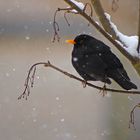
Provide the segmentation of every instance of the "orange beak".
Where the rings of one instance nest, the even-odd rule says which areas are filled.
[[[76,44],[77,43],[73,40],[66,40],[66,43],[72,44]]]

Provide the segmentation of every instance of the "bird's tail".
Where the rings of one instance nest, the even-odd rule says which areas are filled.
[[[136,89],[137,89],[137,86],[133,83],[131,82],[125,70],[123,69],[118,69],[116,73],[116,69],[113,73],[113,71],[109,74],[109,78],[110,77],[114,80],[123,88],[127,90]]]

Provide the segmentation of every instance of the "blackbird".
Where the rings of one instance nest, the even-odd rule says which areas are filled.
[[[72,53],[72,64],[81,77],[86,81],[101,81],[108,84],[111,84],[111,82],[110,78],[117,82],[123,89],[129,90],[133,89],[137,89],[137,86],[133,83],[131,81],[129,77],[122,64],[116,55],[112,53],[109,46],[106,45],[102,42],[98,40],[91,36],[84,34],[80,34],[82,35],[78,35],[74,40],[68,40],[65,42],[69,43],[74,44],[74,47]]]

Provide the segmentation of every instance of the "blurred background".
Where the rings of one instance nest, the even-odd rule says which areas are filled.
[[[104,97],[102,97],[98,90],[89,87],[83,88],[81,83],[71,79],[62,74],[55,71],[49,68],[45,68],[42,66],[38,67],[35,79],[35,84],[27,101],[23,99],[21,100],[17,100],[18,96],[23,93],[25,79],[30,66],[37,62],[47,62],[48,60],[53,64],[65,70],[78,76],[71,64],[71,56],[72,46],[65,43],[65,39],[73,39],[77,34],[86,33],[91,35],[103,41],[111,47],[113,51],[120,58],[133,82],[140,88],[139,78],[128,60],[117,51],[110,42],[103,37],[94,27],[88,25],[85,19],[77,15],[67,15],[71,26],[68,27],[63,17],[63,13],[58,13],[57,20],[60,26],[60,34],[61,38],[60,42],[52,43],[53,33],[54,33],[52,23],[55,10],[59,7],[62,8],[69,6],[62,0],[1,0],[0,3],[0,81],[0,139],[5,140],[86,140],[133,140],[140,140],[140,131],[140,111],[138,108],[135,113],[136,131],[128,128],[130,112],[134,105],[140,102],[140,97],[137,95],[126,95],[115,93],[109,93]],[[131,35],[137,35],[138,17],[138,0],[124,0],[118,1],[119,8],[114,13],[111,9],[112,0],[101,0],[103,7],[112,17],[113,21],[124,34]],[[110,88],[121,89],[114,81]],[[102,86],[103,84],[99,82],[94,82],[94,84]],[[98,21],[98,19],[94,13],[94,19]],[[84,3],[88,2],[85,0]]]

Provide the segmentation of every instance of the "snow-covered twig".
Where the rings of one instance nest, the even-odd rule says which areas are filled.
[[[77,2],[76,0],[69,0],[82,10],[84,10],[85,5],[81,2]],[[78,13],[79,12],[74,9],[72,9],[72,12]]]
[[[114,39],[116,39],[117,38],[115,32],[111,26],[109,21],[108,20],[105,15],[104,9],[102,7],[100,0],[91,0],[91,2],[95,11],[97,15],[99,20],[101,23],[105,31],[109,33],[112,37]],[[114,3],[112,0],[112,6],[113,8]]]
[[[138,36],[129,36],[125,35],[118,30],[116,25],[111,21],[111,16],[109,14],[105,13],[100,2],[100,0],[91,0],[91,1],[96,12],[98,16],[100,21],[104,28],[115,40],[120,42],[120,44],[128,53],[134,57],[138,58],[139,60],[139,54],[137,50],[138,40]],[[116,5],[116,0],[113,0],[112,3],[112,5]]]
[[[78,13],[82,16],[92,25],[103,35],[113,44],[116,46],[119,51],[129,59],[132,63],[136,63],[139,62],[139,58],[135,57],[134,57],[121,46],[120,43],[119,43],[112,38],[104,29],[101,29],[103,28],[99,26],[96,22],[97,21],[93,21],[95,20],[93,19],[80,9],[77,5],[72,2],[70,1],[72,0],[63,0],[71,6],[69,7],[71,7],[77,11],[78,11]]]

